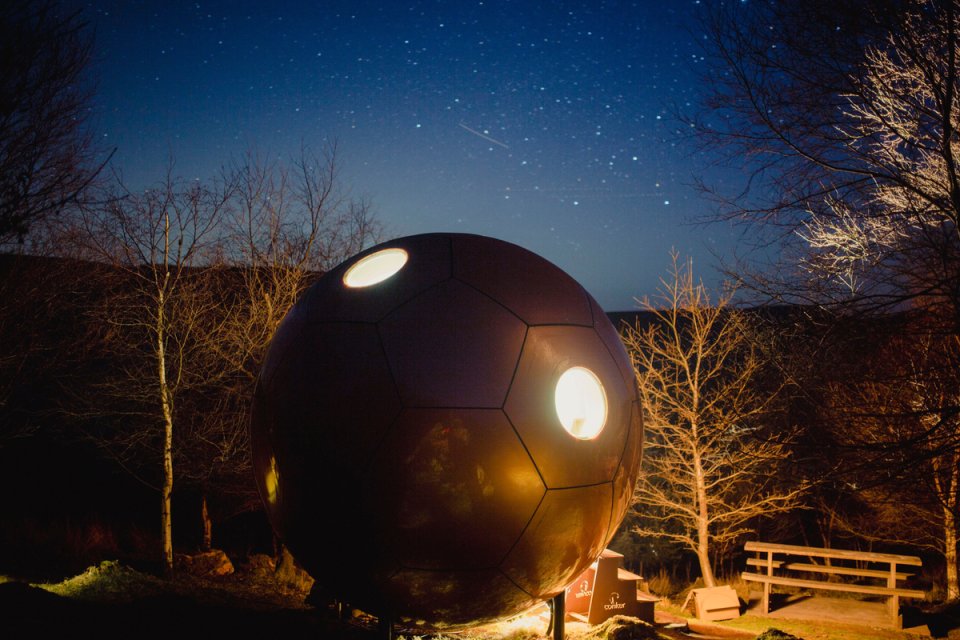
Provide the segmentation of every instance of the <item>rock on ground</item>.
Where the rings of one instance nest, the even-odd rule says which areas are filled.
[[[765,631],[756,638],[756,640],[801,640],[801,639],[793,635],[774,628],[770,628]]]
[[[233,564],[223,551],[217,550],[191,556],[176,554],[174,558],[174,564],[176,569],[198,577],[210,577],[230,575],[234,572]]]

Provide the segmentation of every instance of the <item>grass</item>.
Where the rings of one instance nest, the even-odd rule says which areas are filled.
[[[97,566],[91,566],[81,574],[57,583],[43,583],[34,585],[47,591],[76,601],[103,604],[122,604],[145,598],[169,594],[188,598],[200,605],[234,607],[263,611],[280,610],[303,610],[308,607],[304,603],[307,592],[292,584],[279,582],[268,574],[239,572],[233,576],[222,578],[200,578],[181,573],[173,580],[163,580],[147,573],[143,573],[115,561],[104,561]]]

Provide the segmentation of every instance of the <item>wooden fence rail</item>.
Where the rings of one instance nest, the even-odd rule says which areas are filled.
[[[765,556],[747,559],[747,565],[761,569],[765,569],[766,573],[743,572],[742,579],[763,584],[762,612],[769,615],[771,585],[778,585],[889,596],[889,609],[894,629],[902,629],[902,617],[899,612],[899,597],[923,598],[924,591],[897,588],[897,580],[905,580],[909,575],[897,571],[897,565],[921,566],[922,562],[919,557],[890,554],[884,554],[755,542],[747,542],[744,550],[756,552]],[[887,579],[886,587],[859,585],[793,578],[781,575],[774,575],[774,570],[811,572],[838,575]],[[866,569],[822,565],[813,563],[812,559],[818,557],[871,563],[889,566],[888,570]],[[774,554],[809,558],[812,562],[806,563],[774,559]]]

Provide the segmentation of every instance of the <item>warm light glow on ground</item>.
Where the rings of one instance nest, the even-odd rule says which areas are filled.
[[[562,374],[557,384],[555,401],[558,416],[563,427],[574,436],[580,439],[591,439],[597,436],[604,426],[607,414],[607,401],[602,385],[597,377],[588,369],[581,367],[573,367]]]
[[[362,259],[348,269],[343,279],[346,286],[353,288],[360,288],[370,286],[388,279],[400,270],[406,263],[408,259],[408,253],[402,249],[394,248],[377,252]]]

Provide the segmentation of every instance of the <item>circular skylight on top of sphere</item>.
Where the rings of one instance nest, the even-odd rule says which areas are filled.
[[[362,259],[348,269],[343,278],[345,285],[352,288],[360,288],[370,286],[386,280],[395,274],[404,266],[408,259],[407,251],[397,248],[383,250],[372,254]]]
[[[577,438],[587,440],[596,437],[604,427],[607,415],[607,400],[602,384],[595,374],[583,367],[573,367],[564,372],[557,383],[555,401],[558,416],[564,429]]]

